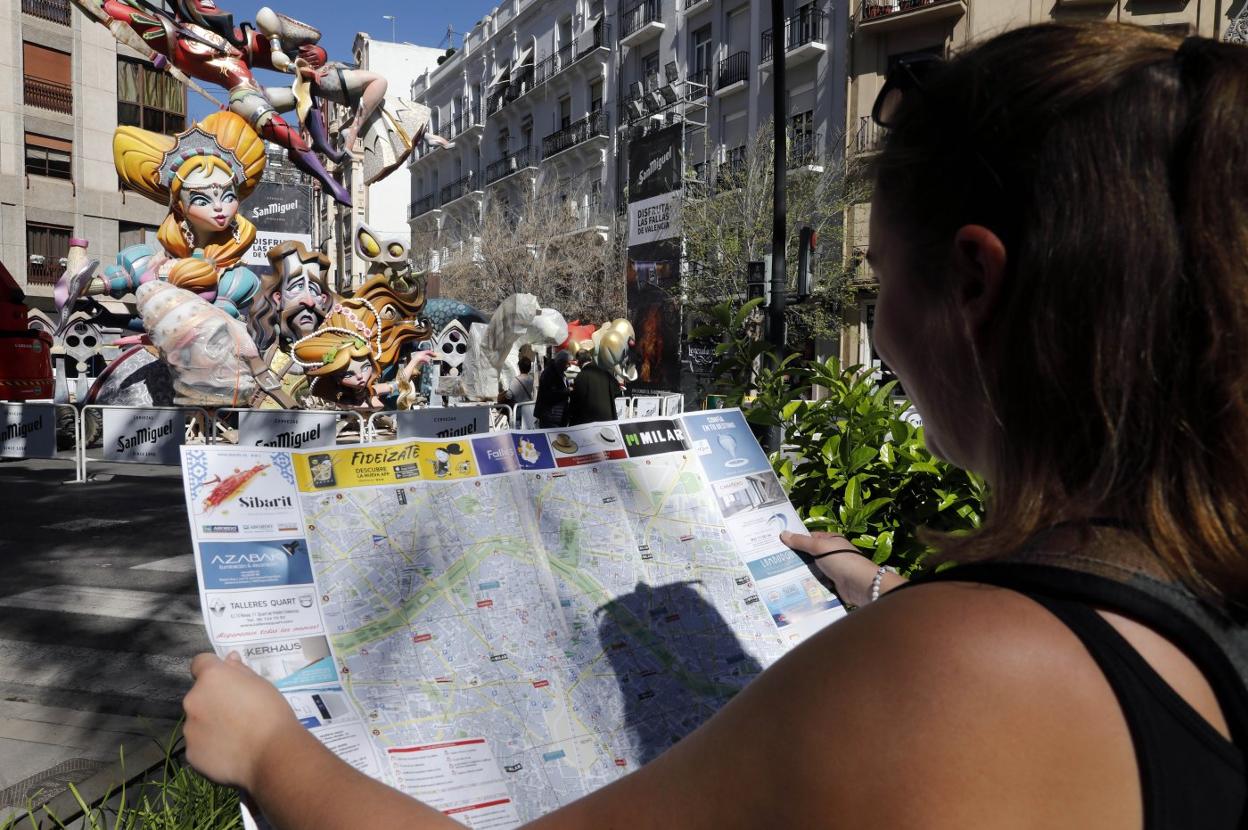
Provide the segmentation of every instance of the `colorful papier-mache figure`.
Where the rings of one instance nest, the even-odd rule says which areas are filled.
[[[428,328],[419,321],[424,299],[418,294],[403,295],[393,290],[383,276],[367,280],[354,297],[336,303],[321,328],[293,343],[292,358],[312,380],[309,394],[303,403],[309,408],[374,411],[393,407],[395,399],[403,393],[399,369],[404,369],[409,382],[413,368],[430,358],[427,352],[416,352],[402,360],[408,347],[429,336]]]
[[[272,64],[270,46],[258,32],[237,30],[231,25],[233,20],[210,0],[174,0],[171,13],[156,6],[136,0],[105,0],[98,8],[108,21],[117,21],[133,29],[152,50],[190,77],[226,88],[229,92],[229,109],[245,118],[257,133],[287,149],[290,161],[301,170],[319,181],[322,187],[342,204],[350,205],[348,193],[327,171],[300,134],[281,117],[252,73],[252,68],[279,69]]]
[[[240,202],[250,194],[258,182],[265,166],[264,143],[242,118],[229,112],[218,112],[173,137],[128,126],[119,127],[114,135],[113,149],[116,168],[124,185],[168,206],[170,211],[156,234],[163,251],[144,243],[129,246],[117,255],[117,264],[106,267],[103,276],[91,276],[91,271],[67,272],[56,292],[57,303],[64,308],[81,296],[108,294],[118,300],[152,279],[162,279],[196,294],[237,318],[246,312],[261,283],[256,274],[240,262],[256,236],[255,226],[239,212]]]

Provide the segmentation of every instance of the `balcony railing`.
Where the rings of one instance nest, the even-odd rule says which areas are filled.
[[[431,193],[410,203],[408,213],[409,219],[413,219],[434,209],[439,206],[436,193]]]
[[[508,153],[486,167],[485,180],[487,184],[492,183],[523,168],[533,166],[532,157],[532,147],[526,146],[514,152]]]
[[[729,190],[739,187],[743,184],[748,168],[747,149],[744,145],[727,150],[723,161],[716,167],[716,189],[720,191]]]
[[[718,71],[717,89],[721,90],[735,83],[749,80],[749,53],[742,51],[729,56],[720,61]]]
[[[885,134],[885,129],[876,124],[870,116],[861,116],[853,147],[854,151],[858,154],[872,153],[879,150]]]
[[[544,83],[555,75],[561,68],[558,54],[556,53],[544,58],[535,65],[534,74],[534,84],[539,85]]]
[[[70,86],[48,81],[30,76],[23,76],[23,99],[26,104],[66,114],[73,114],[73,94]]]
[[[586,141],[595,136],[607,136],[609,121],[607,111],[599,110],[544,138],[542,147],[543,157],[548,158],[556,154]]]
[[[495,114],[503,107],[506,102],[505,95],[506,89],[501,92],[495,93],[488,98],[486,112],[487,116]]]
[[[52,260],[41,264],[33,263],[27,263],[27,281],[29,285],[55,285],[65,269],[58,260]]]
[[[816,135],[806,132],[794,134],[790,131],[789,141],[788,167],[791,169],[813,165],[818,162],[818,143]]]
[[[70,3],[66,0],[22,0],[22,11],[33,16],[59,24],[69,26],[72,20],[71,15]]]
[[[477,180],[475,173],[470,173],[456,180],[442,188],[440,193],[441,197],[441,204],[445,206],[449,203],[469,193],[478,189],[476,182]]]
[[[589,196],[586,204],[576,203],[572,204],[572,222],[574,231],[583,231],[591,227],[609,224],[608,213],[603,210],[601,193],[596,193]]]
[[[576,50],[573,62],[580,60],[595,50],[609,47],[610,27],[604,17],[598,20],[591,32],[588,42]]]
[[[661,14],[662,6],[659,0],[643,0],[623,12],[621,19],[621,38],[626,38],[647,24],[661,21]]]
[[[868,21],[929,6],[956,1],[957,0],[863,0],[861,7],[861,21]]]
[[[826,31],[826,14],[810,5],[802,6],[793,16],[785,20],[785,51],[788,52],[806,44],[823,42]],[[772,60],[772,30],[769,29],[762,34],[762,61]]]
[[[532,90],[534,86],[534,67],[531,62],[515,70],[506,91],[505,97],[507,104]]]

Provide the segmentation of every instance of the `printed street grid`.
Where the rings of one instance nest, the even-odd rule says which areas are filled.
[[[626,774],[653,754],[654,747],[638,746],[638,736],[682,735],[699,723],[787,649],[736,552],[693,453],[678,453],[550,471],[304,494],[301,498],[325,622],[342,671],[343,687],[363,711],[376,742],[387,748],[487,735],[523,820],[534,818]]]

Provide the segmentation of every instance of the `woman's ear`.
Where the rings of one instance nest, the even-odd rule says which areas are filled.
[[[995,314],[1002,295],[1006,269],[1007,253],[1003,242],[992,230],[980,225],[965,225],[955,233],[951,261],[955,300],[972,331],[978,335]]]

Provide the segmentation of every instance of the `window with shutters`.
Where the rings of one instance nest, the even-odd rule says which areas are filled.
[[[66,140],[30,132],[25,132],[25,172],[29,175],[37,175],[68,180],[72,179],[72,142]]]
[[[42,285],[53,285],[64,270],[61,260],[67,257],[72,228],[38,223],[27,223],[26,229],[28,283]]]
[[[23,101],[27,105],[65,114],[73,114],[73,94],[71,85],[72,71],[72,58],[70,54],[28,42],[23,42]]]
[[[158,71],[147,62],[119,56],[117,64],[118,125],[136,126],[153,132],[172,134],[182,131],[186,125],[186,89],[170,75]]]

